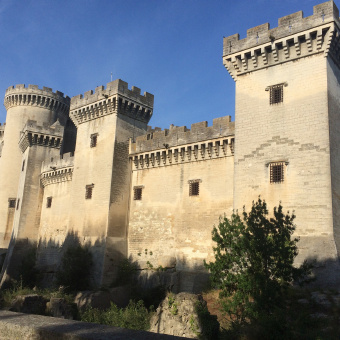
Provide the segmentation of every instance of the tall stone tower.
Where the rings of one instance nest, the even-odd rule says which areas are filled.
[[[90,245],[93,252],[95,265],[95,279],[97,284],[112,282],[118,261],[123,256],[127,256],[127,233],[131,171],[128,151],[129,139],[144,134],[147,129],[147,124],[152,115],[154,96],[148,93],[141,94],[139,88],[133,86],[130,91],[127,83],[121,80],[116,80],[107,84],[106,90],[103,86],[96,87],[95,93],[89,91],[71,99],[70,116],[77,128],[76,156],[75,157],[71,198],[72,208],[69,226],[69,232],[76,235],[82,243]],[[103,282],[103,275],[104,271],[107,282]]]
[[[238,34],[224,38],[223,55],[223,63],[236,83],[234,204],[234,209],[242,209],[243,204],[250,210],[252,200],[256,200],[259,195],[267,201],[270,209],[282,202],[283,207],[296,213],[297,233],[300,237],[298,263],[306,258],[316,258],[323,263],[327,261],[336,263],[340,240],[340,84],[339,36],[340,32],[339,11],[332,0],[314,7],[313,15],[304,18],[301,11],[278,19],[278,27],[270,29],[268,23],[249,29],[246,38],[240,40]]]
[[[17,85],[14,87],[9,87],[6,91],[4,104],[7,110],[6,127],[6,133],[3,137],[3,144],[0,161],[0,244],[0,248],[7,248],[10,240],[15,209],[20,207],[20,203],[17,198],[19,180],[20,174],[26,169],[21,151],[19,147],[19,142],[24,133],[24,127],[29,120],[35,121],[36,126],[50,126],[59,119],[60,124],[65,125],[68,117],[70,99],[57,90],[54,94],[51,88],[44,87],[40,89],[35,85],[29,85],[26,87],[23,85]]]

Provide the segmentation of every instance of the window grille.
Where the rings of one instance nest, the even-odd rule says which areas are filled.
[[[278,162],[276,163],[271,163],[270,166],[270,183],[279,183],[284,181],[284,162]]]
[[[11,208],[15,208],[16,206],[16,199],[12,198],[11,197],[8,201],[8,207]]]
[[[85,198],[86,199],[92,199],[94,184],[89,184],[91,185],[86,185]]]
[[[141,186],[137,186],[135,187],[134,188],[134,200],[142,200],[142,191],[143,187]]]
[[[199,183],[202,181],[198,179],[199,180],[190,180],[189,183],[189,196],[198,196],[199,194]]]
[[[280,85],[276,85],[270,86],[270,104],[276,104],[282,102],[283,102],[283,85],[285,84],[278,84]]]
[[[97,146],[97,140],[98,134],[96,133],[97,134],[92,134],[90,137],[90,147],[92,148]]]
[[[46,207],[49,208],[51,207],[52,203],[52,197],[47,197]]]

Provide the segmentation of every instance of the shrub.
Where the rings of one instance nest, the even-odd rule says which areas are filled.
[[[80,290],[85,290],[90,288],[91,276],[91,271],[93,264],[92,255],[88,248],[78,245],[74,247],[69,247],[65,252],[62,258],[60,267],[56,274],[56,281],[57,285],[64,286],[65,292],[70,292]]]

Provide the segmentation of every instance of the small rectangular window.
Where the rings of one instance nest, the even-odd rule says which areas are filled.
[[[199,194],[199,182],[200,184],[201,180],[190,180],[189,183],[189,196],[198,196]]]
[[[278,162],[276,163],[271,163],[270,166],[270,183],[279,183],[284,181],[284,167],[285,163],[283,162]]]
[[[89,184],[91,185],[86,185],[85,198],[86,199],[92,199],[93,190],[94,184]]]
[[[92,148],[97,146],[97,139],[98,135],[96,132],[95,134],[91,134],[90,139],[90,147]]]
[[[20,199],[17,200],[16,210],[20,209],[19,208],[20,203]]]
[[[22,171],[24,171],[25,167],[25,160],[23,160],[22,165]]]
[[[51,208],[52,202],[52,197],[47,197],[46,207],[49,208]]]
[[[11,208],[15,208],[16,206],[16,199],[14,198],[10,198],[8,201],[8,207]]]
[[[283,102],[283,84],[280,84],[276,85],[270,86],[270,104],[276,104],[282,102]]]
[[[143,186],[138,186],[134,187],[134,200],[142,200],[142,192]]]

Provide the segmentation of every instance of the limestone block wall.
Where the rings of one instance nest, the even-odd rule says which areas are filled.
[[[5,126],[6,124],[1,125],[1,122],[0,125],[0,157],[1,159],[2,150],[4,142],[3,143],[4,138]]]
[[[233,145],[234,138],[232,126],[218,131],[218,138],[207,139],[206,136],[211,134],[212,127],[207,127],[205,122],[192,125],[191,131],[183,128],[171,128],[168,135],[164,137],[164,132],[159,131],[162,141],[162,148],[157,148],[157,135],[153,134],[153,140],[147,136],[142,136],[130,145],[130,155],[132,170],[132,175],[128,237],[128,253],[132,260],[137,262],[141,268],[160,267],[176,268],[180,272],[204,271],[203,266],[203,259],[212,260],[212,249],[211,232],[214,224],[219,223],[219,217],[225,214],[230,215],[233,208],[233,184],[234,170]],[[198,182],[199,190],[198,195],[190,195],[190,188],[193,182]],[[219,122],[230,122],[229,117],[214,120],[214,127]],[[182,144],[177,143],[176,132],[182,133]],[[184,144],[183,134],[186,134],[187,141],[196,141]],[[136,196],[136,190],[141,190],[141,197]],[[139,153],[135,150],[145,150]],[[193,126],[201,128],[195,130]],[[163,144],[168,144],[166,149]]]

